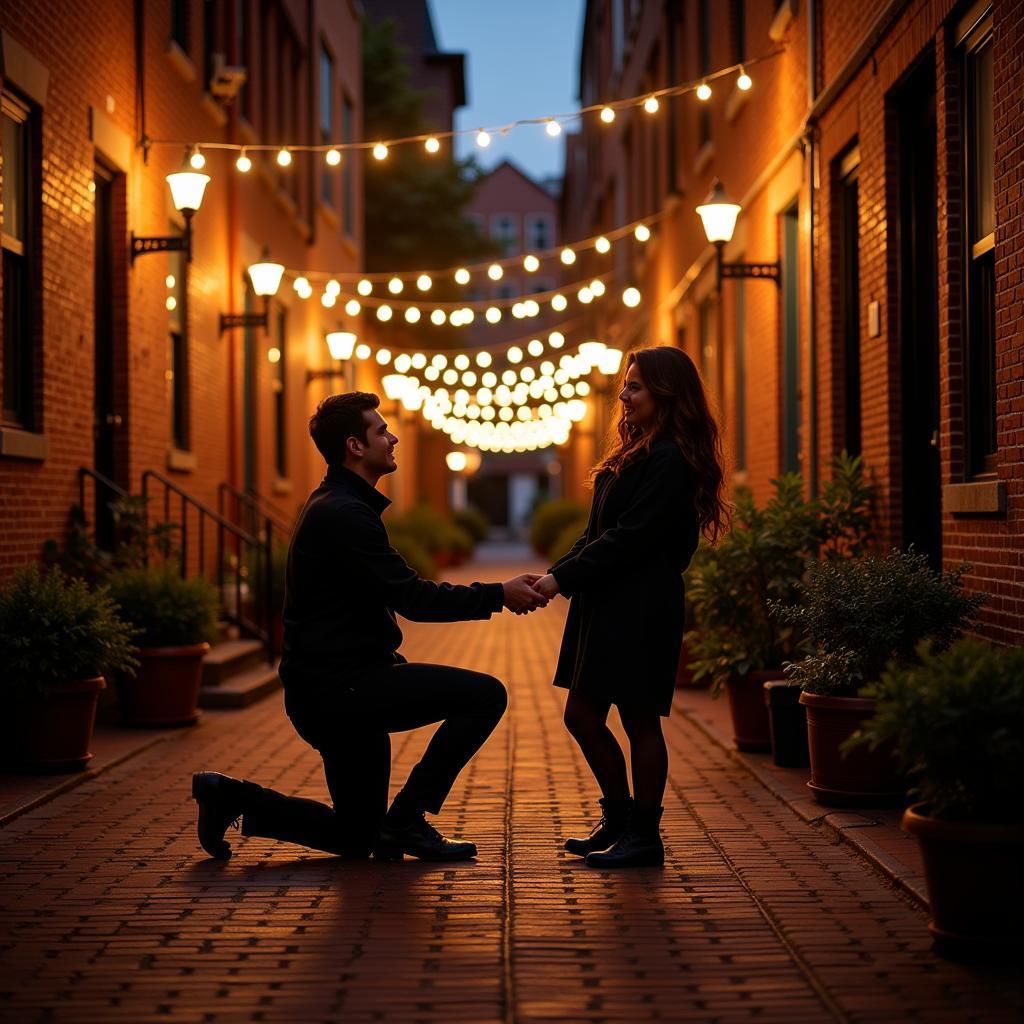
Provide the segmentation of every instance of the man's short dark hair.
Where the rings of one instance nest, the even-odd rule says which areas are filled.
[[[374,393],[352,392],[329,396],[321,401],[309,422],[309,430],[313,441],[329,465],[340,465],[346,457],[346,442],[349,437],[358,437],[364,445],[368,443],[368,426],[363,413],[377,408],[381,400]]]

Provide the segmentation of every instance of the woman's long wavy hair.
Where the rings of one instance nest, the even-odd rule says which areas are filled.
[[[645,427],[631,427],[625,420],[621,403],[607,439],[605,456],[591,473],[591,481],[606,469],[617,476],[625,464],[634,458],[648,454],[654,442],[663,437],[671,438],[680,448],[692,471],[695,484],[695,502],[700,529],[713,544],[724,531],[729,517],[723,494],[724,478],[722,448],[718,427],[709,407],[703,384],[694,363],[682,350],[667,345],[630,351],[623,372],[623,381],[630,367],[635,364],[643,381],[656,402],[656,413],[653,421]]]

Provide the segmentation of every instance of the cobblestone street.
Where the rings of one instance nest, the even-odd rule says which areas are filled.
[[[471,864],[355,863],[230,833],[236,855],[226,864],[206,859],[197,845],[189,781],[193,770],[211,768],[300,795],[326,799],[319,759],[289,728],[279,693],[245,711],[208,712],[199,728],[179,734],[15,819],[0,832],[0,905],[3,923],[0,1016],[4,1021],[540,1021],[1011,1021],[1021,1019],[1021,982],[1010,971],[986,972],[945,962],[931,954],[925,914],[861,861],[798,817],[682,713],[668,720],[671,772],[663,829],[669,851],[665,868],[612,875],[590,870],[560,849],[563,836],[587,832],[598,795],[578,751],[559,721],[564,694],[548,685],[567,604],[559,599],[549,610],[520,619],[506,613],[488,623],[407,626],[404,653],[412,660],[446,662],[494,673],[508,684],[512,702],[504,722],[463,776],[438,822],[444,832],[476,840],[481,856]],[[394,782],[403,780],[430,731],[396,736]],[[454,575],[501,579],[514,569],[493,565]]]

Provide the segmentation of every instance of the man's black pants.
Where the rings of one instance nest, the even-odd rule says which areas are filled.
[[[508,702],[503,683],[487,674],[445,666],[402,662],[315,685],[288,687],[285,706],[299,734],[321,753],[334,810],[324,804],[263,789],[246,802],[242,834],[274,838],[338,854],[362,853],[373,846],[387,810],[391,763],[390,734],[442,722],[396,799],[405,808],[438,813],[460,772],[486,740],[501,719]]]

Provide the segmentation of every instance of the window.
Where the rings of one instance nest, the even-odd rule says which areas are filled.
[[[526,249],[532,251],[539,251],[548,249],[553,246],[553,234],[551,216],[545,213],[532,213],[525,216]]]
[[[742,63],[746,58],[745,15],[745,0],[731,0],[731,25],[734,63]]]
[[[172,41],[180,47],[182,51],[188,52],[188,0],[171,0],[170,9],[170,34]]]
[[[329,144],[332,140],[334,125],[333,101],[334,91],[334,74],[333,59],[325,46],[321,43],[319,86],[319,128],[321,144]],[[321,200],[328,205],[334,205],[335,175],[325,163],[321,166]]]
[[[352,159],[343,159],[342,182],[343,223],[345,234],[351,238],[355,237],[353,198]],[[347,144],[353,141],[354,110],[351,102],[346,95],[342,101],[342,141]]]
[[[962,40],[963,54],[965,171],[966,253],[966,386],[967,467],[970,475],[994,471],[997,446],[995,388],[995,260],[993,67],[992,17],[990,13]]]
[[[798,250],[798,204],[794,203],[781,214],[780,232],[782,243],[781,284],[782,298],[782,411],[781,472],[800,472],[800,443],[801,413],[799,387],[799,328],[798,321],[799,281]]]
[[[710,73],[711,67],[711,23],[709,5],[709,0],[700,0],[698,22],[698,75],[702,77]],[[711,141],[711,111],[708,103],[701,103],[698,118],[698,146],[703,146]]]
[[[744,279],[735,279],[734,286],[735,341],[734,346],[734,394],[733,398],[735,433],[733,440],[733,446],[736,471],[744,471],[747,467],[745,401],[746,379],[746,314],[745,283]]]
[[[851,455],[861,454],[861,442],[859,240],[858,179],[859,150],[855,149],[837,166],[838,178],[833,195],[834,203],[833,217],[838,229],[838,240],[834,281],[837,317],[840,331],[841,357],[839,363],[839,383],[842,390],[843,436],[844,448]]]
[[[288,474],[287,457],[286,375],[287,369],[287,308],[279,308],[277,318],[277,335],[276,342],[277,358],[274,364],[275,371],[272,383],[274,414],[274,443],[276,475],[280,478],[286,478]]]
[[[500,213],[491,216],[490,227],[491,238],[499,244],[504,255],[511,255],[519,249],[519,233],[520,227],[518,215],[513,213]]]
[[[38,181],[34,157],[33,120],[30,108],[12,95],[5,93],[2,98],[3,185],[2,190],[3,215],[0,236],[2,243],[3,299],[2,303],[3,331],[3,421],[30,430],[37,429],[35,392],[36,362],[34,339],[34,313],[36,288],[34,271],[35,255],[34,207],[38,201]]]
[[[168,256],[167,300],[169,339],[169,362],[168,377],[170,388],[171,440],[174,448],[184,451],[190,450],[189,397],[189,360],[186,264],[184,252],[170,252]],[[178,234],[180,229],[172,222],[169,226],[169,234]]]

